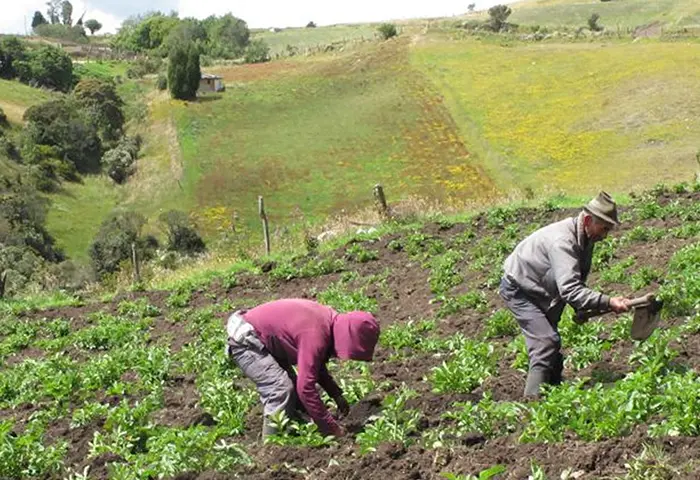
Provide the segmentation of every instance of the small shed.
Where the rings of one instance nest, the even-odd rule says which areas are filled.
[[[199,92],[205,93],[206,92],[219,92],[225,89],[222,78],[224,78],[220,76],[215,74],[202,73],[199,86]]]

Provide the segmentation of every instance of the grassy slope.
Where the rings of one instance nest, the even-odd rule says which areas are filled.
[[[600,15],[600,24],[610,29],[620,28],[633,28],[638,26],[657,22],[667,27],[700,26],[700,4],[694,0],[630,0],[602,2],[598,0],[526,0],[511,6],[513,13],[509,20],[517,24],[551,26],[568,25],[585,26],[591,14],[596,13]]]
[[[251,38],[264,40],[270,47],[272,55],[285,52],[288,45],[296,47],[301,53],[306,49],[330,44],[334,42],[347,41],[353,41],[365,39],[374,39],[376,32],[376,26],[369,24],[356,24],[352,25],[339,25],[310,28],[287,28],[277,32],[265,30],[254,31]]]
[[[51,97],[52,93],[45,90],[30,87],[17,81],[13,81],[0,79],[0,106],[6,114],[9,120],[16,123],[20,123],[25,110],[35,104],[47,100]]]
[[[414,50],[413,61],[440,89],[468,144],[485,163],[490,173],[505,187],[558,188],[584,193],[598,186],[620,191],[658,181],[690,178],[695,168],[694,155],[700,143],[698,112],[700,67],[695,61],[697,46],[682,44],[613,44],[519,45],[509,48],[472,42],[425,41]]]

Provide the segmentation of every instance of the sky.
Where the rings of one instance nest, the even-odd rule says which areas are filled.
[[[85,11],[84,20],[95,18],[103,25],[101,33],[115,33],[124,19],[130,16],[148,11],[159,10],[164,12],[177,11],[180,17],[193,17],[201,19],[213,14],[218,15],[229,13],[246,21],[250,28],[291,27],[305,26],[311,20],[320,26],[341,23],[353,23],[450,16],[466,13],[468,3],[475,3],[477,9],[484,9],[498,3],[512,3],[513,0],[445,0],[415,1],[407,0],[359,0],[345,1],[321,0],[246,0],[70,0],[73,6],[73,21],[77,20]],[[3,5],[0,17],[0,33],[13,33],[20,34],[31,33],[31,22],[34,11],[39,10],[46,16],[46,0],[2,0]]]

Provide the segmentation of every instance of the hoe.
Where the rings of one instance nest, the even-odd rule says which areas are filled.
[[[654,332],[660,320],[660,312],[663,305],[662,301],[657,299],[652,293],[644,296],[636,298],[630,301],[630,306],[634,308],[634,312],[633,321],[631,329],[631,337],[635,340],[644,341]],[[590,318],[610,312],[610,308],[605,310],[586,310],[577,312],[575,319],[576,323],[582,324]]]

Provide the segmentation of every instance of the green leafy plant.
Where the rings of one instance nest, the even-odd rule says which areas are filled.
[[[374,260],[378,259],[379,255],[376,250],[369,250],[363,247],[361,244],[355,243],[346,250],[346,256],[350,259],[357,262],[361,263],[365,263]]]
[[[449,473],[441,473],[441,476],[448,480],[489,480],[505,472],[506,468],[502,465],[496,465],[484,470],[483,470],[476,475],[461,475]]]
[[[527,412],[527,408],[522,404],[515,402],[495,402],[490,393],[486,393],[478,403],[469,402],[455,403],[456,410],[445,413],[443,417],[455,422],[455,434],[460,437],[466,434],[479,433],[489,438],[507,435],[516,431],[523,421],[523,417]]]
[[[432,369],[430,380],[433,386],[433,390],[438,393],[452,392],[461,393],[468,393],[478,386],[487,378],[496,372],[496,364],[493,344],[467,339],[453,354],[449,360],[443,361],[441,365]]]
[[[357,442],[360,446],[360,453],[374,452],[380,444],[390,442],[397,442],[405,446],[409,445],[412,439],[408,436],[417,429],[418,423],[422,415],[418,410],[406,408],[406,402],[417,395],[416,391],[402,387],[397,393],[388,395],[383,402],[383,410],[379,417],[366,426],[363,432],[357,435]]]
[[[509,310],[504,309],[500,309],[486,319],[485,324],[484,336],[487,338],[494,338],[517,335],[519,331],[519,327],[513,315]]]
[[[310,447],[319,447],[332,445],[337,443],[333,435],[325,436],[320,433],[315,423],[297,422],[290,419],[283,410],[281,410],[270,416],[271,425],[277,429],[277,433],[269,436],[265,438],[265,443],[269,443],[279,445],[294,445]]]

